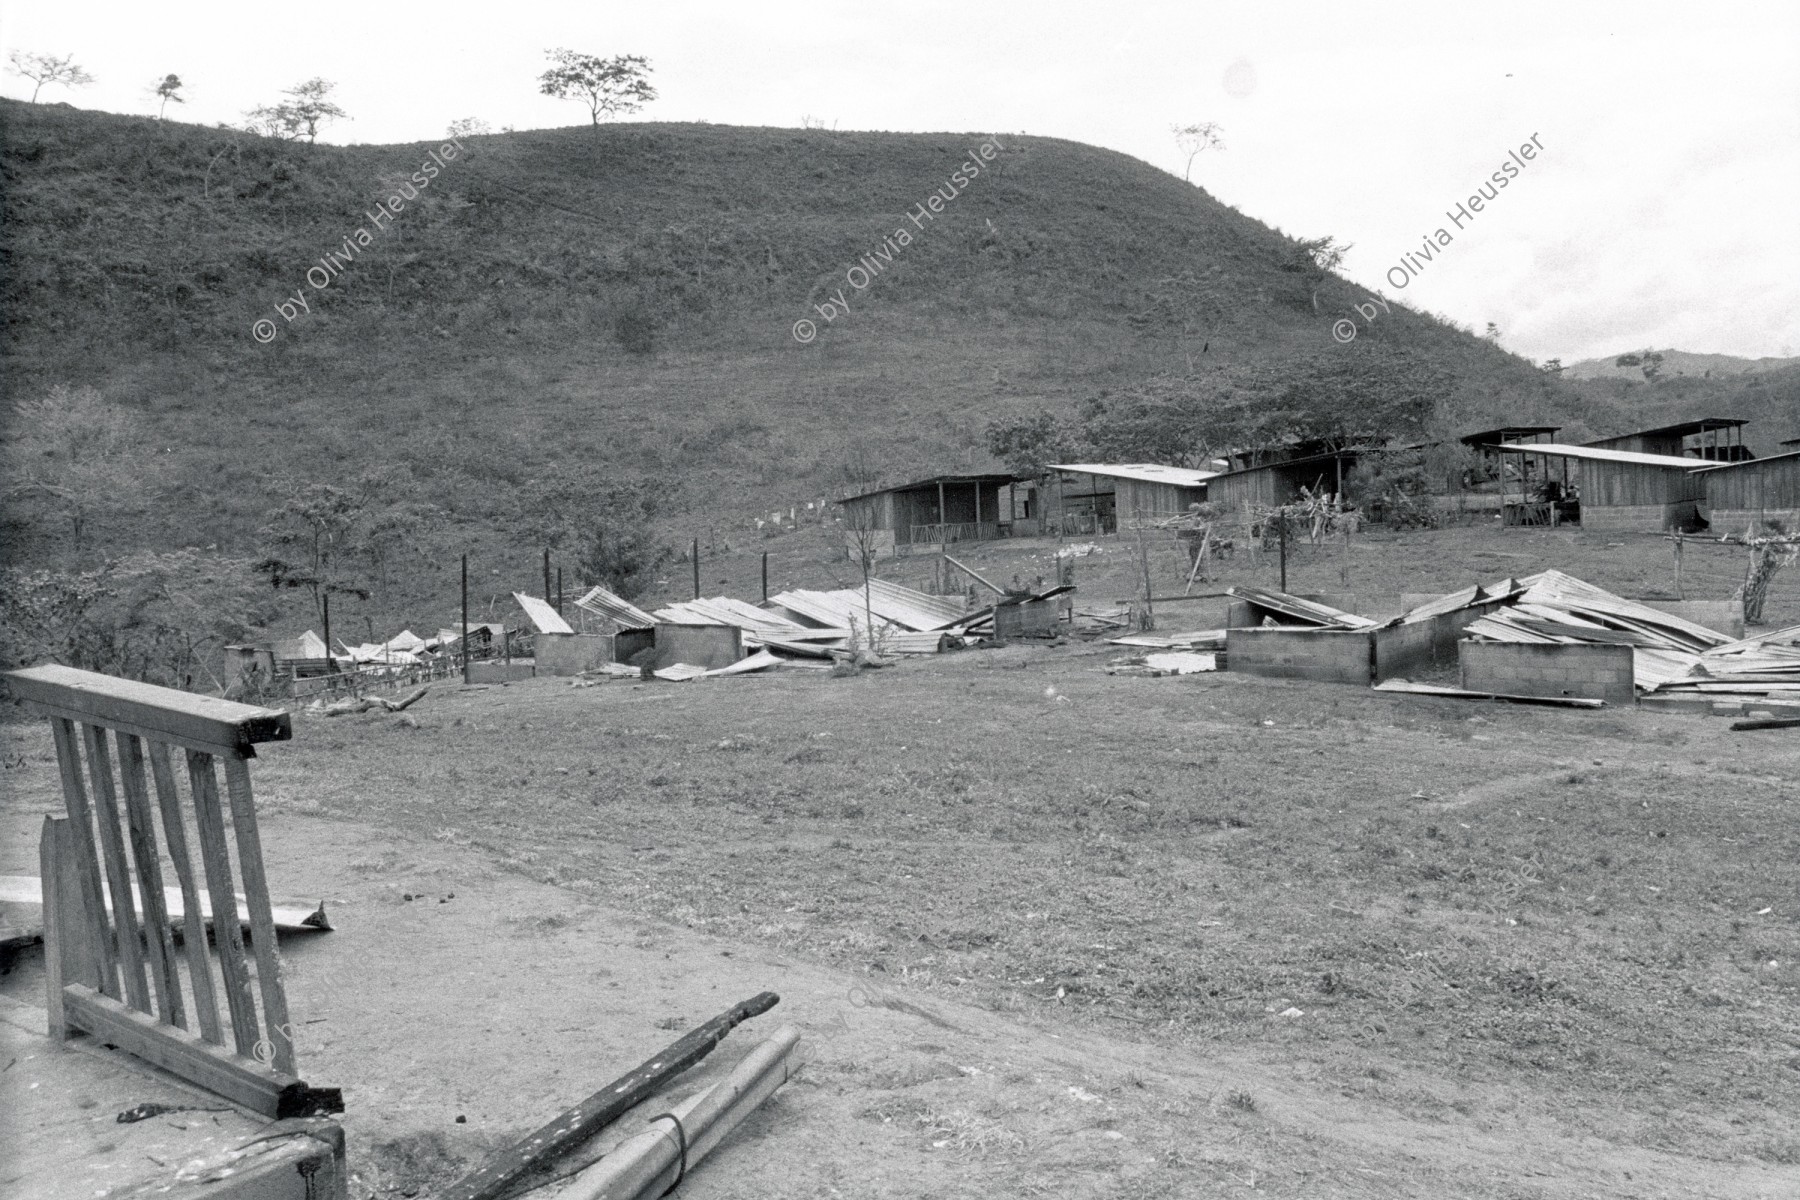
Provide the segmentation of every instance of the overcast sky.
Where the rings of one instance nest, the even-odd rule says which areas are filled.
[[[1648,347],[1757,356],[1800,352],[1800,3],[1509,3],[1503,6],[1379,3],[837,3],[399,3],[327,0],[298,4],[6,2],[0,6],[3,48],[73,54],[99,81],[76,92],[50,88],[40,99],[123,112],[153,113],[152,84],[170,71],[184,79],[189,102],[171,113],[192,122],[239,121],[245,109],[312,75],[331,79],[352,119],[323,140],[387,143],[433,139],[460,116],[525,130],[585,122],[585,111],[536,93],[546,47],[649,56],[660,95],[643,119],[792,127],[811,116],[841,129],[1022,132],[1094,143],[1181,171],[1170,124],[1218,121],[1226,146],[1197,160],[1193,178],[1223,202],[1294,235],[1333,234],[1355,244],[1344,269],[1361,286],[1476,327],[1497,323],[1505,346],[1534,359],[1574,360]],[[1461,230],[1444,216],[1535,134],[1543,151]],[[1440,227],[1454,240],[1401,289],[1387,271]],[[28,98],[30,83],[7,74],[0,93]]]

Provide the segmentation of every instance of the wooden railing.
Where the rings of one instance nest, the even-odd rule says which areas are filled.
[[[84,1031],[263,1115],[279,1118],[343,1109],[336,1089],[311,1089],[296,1077],[295,1051],[248,767],[256,743],[290,738],[289,715],[61,666],[44,666],[6,673],[12,696],[50,720],[67,816],[46,819],[39,851],[44,895],[48,1024],[53,1037]],[[183,801],[174,760],[177,749],[183,754],[189,799]],[[178,892],[181,955],[177,954],[171,906]],[[233,878],[231,843],[242,875],[242,908]],[[164,858],[178,886],[164,893]],[[208,949],[207,914],[217,945],[217,963]],[[225,776],[225,803],[221,803],[217,765]],[[249,955],[241,926],[247,915]]]
[[[946,544],[963,541],[995,540],[1000,536],[998,522],[952,522],[911,526],[911,539],[913,543]]]

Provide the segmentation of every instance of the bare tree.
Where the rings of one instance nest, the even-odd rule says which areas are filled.
[[[1171,127],[1179,148],[1186,156],[1184,167],[1184,181],[1190,181],[1191,167],[1194,160],[1199,154],[1209,149],[1222,149],[1221,128],[1217,122],[1204,122],[1186,125],[1176,125]]]
[[[42,86],[59,85],[71,88],[91,85],[96,79],[73,61],[72,53],[60,57],[36,52],[12,51],[8,57],[14,73],[33,80],[35,84],[31,102],[35,103]]]
[[[154,94],[160,99],[158,119],[162,120],[168,103],[172,101],[178,104],[187,102],[179,93],[184,84],[177,74],[170,73],[154,87]]]
[[[602,114],[610,116],[634,112],[658,96],[648,79],[650,69],[647,59],[632,54],[605,59],[560,48],[546,52],[554,65],[540,76],[540,93],[559,99],[575,99],[589,107],[592,122],[596,127]]]

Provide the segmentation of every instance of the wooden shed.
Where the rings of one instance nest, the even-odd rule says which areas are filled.
[[[1752,457],[1742,441],[1742,427],[1748,422],[1742,419],[1709,417],[1591,441],[1584,444],[1590,447],[1672,457],[1686,457],[1719,462],[1741,461]]]
[[[841,499],[847,528],[873,531],[877,550],[897,552],[903,547],[996,539],[1004,535],[1000,491],[1019,479],[1009,472],[968,475],[942,475]]]
[[[1049,465],[1056,473],[1051,482],[1047,516],[1051,529],[1060,517],[1065,534],[1097,533],[1135,527],[1136,521],[1150,522],[1186,514],[1192,505],[1208,499],[1208,482],[1218,473],[1158,464],[1115,464],[1073,463]]]
[[[1578,499],[1578,520],[1584,527],[1628,531],[1658,532],[1667,529],[1691,529],[1700,527],[1700,505],[1705,492],[1695,470],[1702,465],[1693,458],[1658,455],[1596,447],[1547,444],[1508,444],[1497,447],[1502,453],[1539,456],[1568,463],[1569,483]]]
[[[1760,459],[1701,467],[1692,472],[1703,488],[1703,512],[1711,528],[1723,532],[1735,532],[1766,520],[1778,520],[1790,531],[1800,530],[1800,449]]]
[[[1226,472],[1210,478],[1207,483],[1209,501],[1216,507],[1229,510],[1241,510],[1246,504],[1265,507],[1274,507],[1299,499],[1302,488],[1341,495],[1344,479],[1354,467],[1360,455],[1359,448],[1346,448],[1277,461]]]

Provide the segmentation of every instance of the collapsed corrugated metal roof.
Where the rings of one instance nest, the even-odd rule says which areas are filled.
[[[655,624],[655,618],[603,587],[596,586],[574,602],[579,608],[612,621],[626,629],[652,629]]]
[[[537,632],[551,634],[574,634],[574,630],[554,608],[544,600],[524,593],[514,592],[513,596]]]

